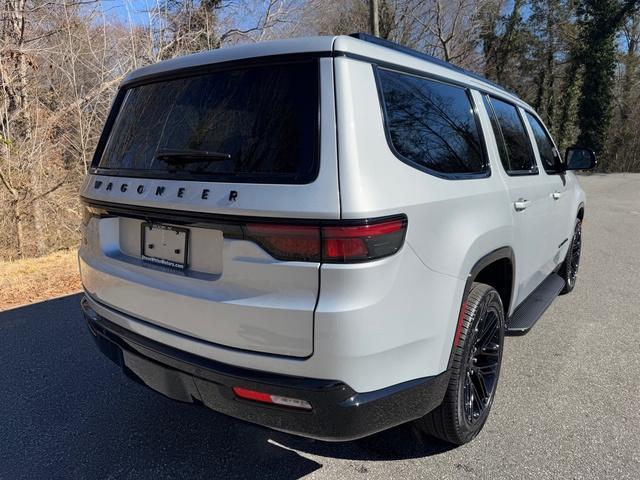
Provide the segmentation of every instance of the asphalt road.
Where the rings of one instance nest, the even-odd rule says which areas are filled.
[[[537,479],[582,478],[640,479],[640,175],[582,176],[581,182],[589,197],[583,231],[584,250],[578,284],[573,294],[559,298],[527,336],[507,338],[502,375],[493,410],[484,431],[469,445],[453,449],[435,441],[419,446],[410,428],[403,427],[355,442],[334,444],[308,440],[274,432],[239,422],[200,407],[173,402],[126,379],[94,346],[80,315],[77,295],[0,313],[0,479],[37,478],[228,478],[293,479],[304,478],[448,478]]]

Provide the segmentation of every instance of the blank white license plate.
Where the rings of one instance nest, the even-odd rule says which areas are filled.
[[[141,243],[142,260],[148,262],[173,268],[184,269],[188,266],[189,229],[175,227],[162,224],[148,223],[142,223]]]

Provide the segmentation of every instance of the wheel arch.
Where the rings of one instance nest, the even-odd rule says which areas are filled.
[[[464,310],[465,300],[470,291],[472,286],[475,281],[480,281],[494,287],[499,293],[504,306],[505,320],[510,315],[514,296],[516,268],[515,255],[513,249],[509,246],[503,246],[492,251],[482,257],[476,261],[468,275],[466,280],[460,305],[460,312]],[[448,364],[451,367],[455,345],[455,336],[454,338]],[[462,314],[460,313],[456,327],[457,330],[462,319]]]
[[[513,249],[509,246],[505,246],[494,250],[480,258],[473,266],[467,277],[462,302],[469,292],[474,281],[480,281],[495,287],[502,299],[505,310],[505,316],[510,313],[515,284],[515,255]],[[505,274],[507,278],[500,278],[499,273]],[[502,266],[507,267],[506,271],[502,269]]]

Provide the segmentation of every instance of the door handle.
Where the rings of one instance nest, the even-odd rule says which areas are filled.
[[[562,195],[563,194],[557,191],[553,193],[552,194],[552,198],[555,200],[557,200],[561,198]]]
[[[520,199],[514,202],[514,207],[516,211],[520,211],[524,210],[529,206],[531,205],[531,201],[524,199],[520,198]]]

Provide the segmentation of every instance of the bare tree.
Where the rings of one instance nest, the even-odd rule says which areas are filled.
[[[426,2],[418,2],[412,10],[414,19],[414,26],[416,30],[414,43],[416,47],[442,59],[460,66],[471,68],[477,67],[480,59],[477,53],[479,24],[478,23],[480,2],[473,0],[434,0]]]
[[[144,13],[140,11],[140,2],[123,0],[125,16],[113,15],[112,6],[103,0],[0,0],[0,259],[37,255],[77,243],[79,216],[77,193],[84,174],[89,170],[94,150],[117,86],[130,70],[175,56],[242,43],[316,34],[335,35],[369,30],[371,0],[147,0]],[[578,45],[579,17],[574,0],[378,0],[379,36],[485,74],[537,106],[564,145],[577,136],[577,94],[582,85],[583,68],[577,58],[587,46]],[[640,23],[637,13],[620,24],[614,94],[614,112],[606,149],[611,170],[640,171],[640,140],[635,127],[640,121]]]
[[[77,211],[75,195],[81,177],[87,170],[91,155],[110,100],[110,94],[129,67],[121,64],[121,58],[108,42],[111,26],[97,23],[97,9],[87,12],[88,3],[43,4],[24,0],[6,0],[3,5],[1,29],[3,41],[0,59],[0,75],[2,98],[0,105],[0,133],[1,137],[0,180],[4,191],[0,191],[0,201],[6,200],[11,216],[3,215],[0,248],[7,248],[17,256],[40,255],[52,247],[65,245],[77,235]]]
[[[28,85],[34,66],[33,56],[29,48],[30,39],[26,37],[27,25],[26,17],[30,7],[25,0],[6,0],[3,5],[2,18],[2,30],[3,46],[0,61],[0,78],[3,94],[1,131],[2,139],[2,162],[0,166],[0,179],[10,195],[10,206],[15,224],[18,252],[23,256],[25,241],[25,223],[29,208],[37,225],[41,223],[40,200],[43,194],[38,191],[39,183],[35,171],[37,159],[35,155],[42,153],[34,141],[34,132],[38,127],[37,122],[39,118],[33,115],[32,96]],[[37,240],[36,254],[42,251],[42,241]]]
[[[640,139],[637,134],[637,127],[640,117],[640,12],[629,17],[622,30],[621,40],[626,47],[620,55],[618,67],[614,109],[610,135],[606,149],[609,169],[617,171],[635,171],[640,170]]]

